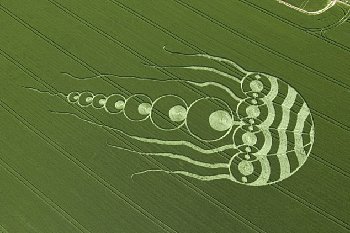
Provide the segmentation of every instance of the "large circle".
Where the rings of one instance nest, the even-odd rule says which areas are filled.
[[[141,121],[145,120],[150,116],[152,109],[152,100],[147,96],[143,94],[136,94],[131,96],[126,100],[124,110],[124,114],[126,118],[132,121]]]
[[[232,111],[227,103],[222,100],[218,98],[212,97],[198,99],[189,106],[187,117],[186,120],[186,125],[191,135],[192,135],[198,139],[205,141],[216,141],[221,139],[229,133],[232,128],[233,124],[233,116]]]
[[[222,110],[218,110],[209,115],[209,123],[211,127],[212,128],[217,131],[225,131],[231,128],[233,119],[229,112]]]
[[[169,111],[169,117],[171,121],[176,122],[182,122],[186,119],[187,115],[187,109],[185,107],[180,105],[175,105],[177,106],[173,106]]]

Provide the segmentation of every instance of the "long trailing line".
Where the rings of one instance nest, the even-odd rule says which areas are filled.
[[[138,52],[114,37],[95,26],[80,17],[63,6],[57,2],[53,0],[46,0],[48,1],[64,12],[77,20],[89,28],[116,44],[133,55],[137,57],[142,61],[150,63],[150,66],[155,66],[156,64],[152,61]],[[184,82],[182,82],[182,86],[183,85],[194,93],[198,94],[200,96],[204,97],[207,95],[206,94],[199,90]],[[169,77],[175,80],[181,80],[179,77],[172,73],[167,70],[163,69],[159,67],[160,68],[155,68],[159,71]]]
[[[119,40],[98,28],[91,24],[85,20],[84,20],[77,15],[67,9],[60,4],[53,0],[46,0],[48,1],[69,15],[77,20],[82,23],[89,28],[93,30],[99,34],[105,37],[118,45],[133,55],[137,57],[141,60],[149,63],[152,65],[157,65],[149,59],[133,49]],[[199,90],[194,88],[190,85],[188,83],[182,82],[182,86],[183,85],[190,90],[199,95],[203,97],[207,96],[202,92]],[[182,80],[172,73],[164,69],[160,68],[155,68],[157,69],[164,74],[169,77],[175,80]],[[114,82],[110,83],[111,84]]]
[[[337,121],[337,120],[326,115],[321,113],[318,111],[314,109],[313,108],[313,112],[317,112],[315,113],[320,115],[319,116],[327,120],[327,119],[330,120],[331,123],[334,124],[343,129],[350,131],[350,127],[347,126]],[[70,15],[78,20],[83,23],[90,28],[92,27],[92,29],[96,31],[96,28],[85,20],[84,19],[85,23],[81,21],[83,20],[76,15],[72,15],[72,12],[68,12]],[[116,39],[112,36],[104,32],[100,29],[97,29],[97,30],[101,30],[96,32],[101,33],[103,34],[100,34],[106,37],[111,40],[112,37],[113,39],[112,41],[116,42]],[[135,55],[135,53],[138,54],[140,54],[135,51],[134,51],[129,47],[124,47],[127,45],[123,45],[119,44],[122,42],[118,41],[117,43],[122,47],[130,52]],[[54,2],[53,4],[57,4],[56,6],[60,7],[60,8],[66,12],[67,12],[67,9],[66,8],[62,9],[62,6],[57,3],[58,2]],[[198,93],[202,93],[200,91],[194,90],[194,92]],[[170,74],[169,73],[173,76],[174,76],[172,73],[168,72],[166,73]],[[47,0],[50,1],[52,4],[52,0]],[[140,56],[137,56],[141,59],[143,59],[139,57]],[[189,88],[193,90],[191,87]],[[132,51],[129,50],[131,49]]]
[[[0,106],[6,110],[7,112],[13,116],[30,131],[34,133],[39,137],[46,142],[56,150],[62,154],[81,169],[88,175],[93,178],[99,183],[102,184],[115,194],[119,193],[121,192],[116,190],[112,185],[108,183],[102,178],[97,175],[91,169],[85,165],[75,157],[51,139],[45,134],[31,124],[14,110],[2,100],[0,100]],[[146,211],[132,201],[135,204],[130,204],[130,200],[124,193],[123,196],[125,198],[121,198],[124,202],[132,207],[148,219],[150,219],[154,224],[154,215],[151,219],[148,215],[152,215],[147,211]],[[167,226],[162,223],[161,225],[157,224],[160,227],[167,232],[176,232],[176,231]],[[158,223],[161,220],[157,219]],[[129,202],[125,200],[127,198]],[[116,196],[120,197],[119,195]]]
[[[310,157],[319,163],[322,164],[327,167],[344,176],[348,178],[350,178],[350,174],[341,168],[318,156],[317,157],[314,153],[310,153],[313,155]],[[314,109],[313,108],[313,112],[317,114],[314,115],[317,115],[333,124],[334,124],[343,129],[348,130],[350,131],[350,128],[346,126],[332,118],[326,115],[321,113],[318,111]],[[162,29],[160,30],[168,34],[170,32],[166,30],[168,29],[163,28],[159,25],[156,27]],[[195,50],[199,50],[199,48],[197,47],[193,47],[192,43],[188,45]],[[181,40],[179,41],[186,44],[189,43],[180,38]],[[175,39],[178,37],[175,35],[171,36]],[[155,23],[149,20],[149,22],[155,24]],[[111,1],[115,3],[117,2],[113,0],[112,0]],[[141,17],[140,15],[139,19]]]
[[[286,194],[285,192],[284,194]],[[340,219],[340,221],[341,221],[341,220]]]
[[[307,204],[309,204],[308,206],[315,211],[322,215],[322,213],[327,214],[328,214],[329,219],[333,220],[334,222],[339,224],[339,225],[344,227],[344,222],[341,220],[337,218],[336,217],[329,214],[325,211],[317,207],[310,203]],[[302,198],[298,200],[300,201],[299,202],[303,203],[302,202]],[[273,185],[276,186],[278,185]],[[346,222],[345,224],[347,225]],[[305,201],[304,202],[305,204]]]
[[[70,161],[73,163],[90,177],[109,191],[114,195],[118,197],[135,210],[142,215],[160,227],[168,232],[177,232],[171,228],[155,217],[132,200],[98,175],[78,159],[59,145],[38,129],[32,125],[25,119],[16,112],[9,106],[7,106],[8,110],[12,110],[12,114],[23,124],[30,130],[51,146]],[[55,90],[53,87],[45,82],[39,77],[10,56],[6,53],[0,48],[1,55],[16,66],[27,75],[46,87],[46,88]],[[81,112],[86,112],[84,109],[78,108],[74,106],[68,105]],[[123,141],[126,145],[131,144],[133,147],[134,145],[124,139]]]
[[[216,25],[230,33],[235,35],[255,45],[260,48],[261,48],[270,53],[284,60],[294,64],[311,72],[318,75],[331,82],[335,83],[340,86],[346,89],[350,89],[350,85],[336,79],[328,75],[309,66],[288,56],[277,51],[272,49],[266,45],[263,44],[247,36],[242,34],[236,30],[222,22],[218,20],[213,18],[199,9],[195,8],[189,4],[184,2],[180,0],[173,0],[173,1],[186,8],[190,10],[194,13],[198,15]]]
[[[194,190],[209,201],[209,202],[213,203],[221,209],[228,213],[233,217],[244,223],[250,223],[246,225],[258,232],[265,232],[259,228],[248,220],[243,217],[235,211],[234,211],[226,206],[222,203],[218,201],[207,193],[203,191],[191,183],[188,182],[184,179],[177,179],[179,180],[183,183],[187,184],[188,187]],[[56,48],[62,52],[69,56],[68,52],[64,50],[52,41],[47,41],[47,36],[46,38],[39,34],[39,36],[37,31],[33,31],[33,28],[28,28],[28,25],[23,25],[23,21],[22,23],[20,22],[21,24],[30,30],[34,33],[48,42]],[[89,71],[93,69],[90,67],[85,63],[80,60],[77,61],[85,67],[89,67]],[[19,20],[15,18],[14,18],[17,22]],[[75,56],[73,59],[77,59]],[[182,177],[177,177],[180,178]]]
[[[217,200],[209,194],[198,188],[198,187],[179,176],[175,176],[178,181],[184,184],[189,188],[196,192],[199,196],[201,196],[206,199],[211,203],[218,207],[225,212],[245,225],[257,232],[265,232],[259,227],[239,214],[238,212],[231,209],[224,204]],[[40,81],[34,78],[37,76],[31,72],[28,73],[28,69],[23,69],[22,67],[18,66],[18,60],[16,64],[15,62],[14,64],[31,77],[38,81],[38,82],[42,84],[43,80]],[[162,164],[151,158],[146,158],[147,160],[152,161],[152,163],[159,167],[164,167],[162,168],[166,169]],[[113,189],[109,191],[113,191],[114,187],[107,183],[105,183],[107,189],[110,185]],[[63,51],[58,48],[59,50],[67,55],[68,55],[66,51]],[[106,130],[109,133],[114,136],[120,136],[118,135],[113,135],[110,131]],[[5,57],[3,53],[2,54],[5,58],[9,59],[9,57],[5,55]],[[55,44],[50,44],[57,48]],[[9,61],[13,62],[13,59]],[[133,147],[137,147],[134,144]],[[80,64],[83,65],[84,67],[84,64]],[[72,158],[76,159],[75,157]]]
[[[46,139],[49,139],[46,135],[39,130],[34,127],[34,126],[27,122],[24,123],[27,123],[26,127],[27,127],[32,131],[36,133],[38,133],[34,130],[40,131],[38,132],[42,135],[36,134],[39,136],[43,135],[44,137],[45,135]],[[62,153],[63,152],[61,150],[64,150],[65,151],[65,149],[58,145],[58,147],[60,148],[59,149],[57,148],[50,143],[53,143],[57,144],[55,142],[50,139],[49,145],[53,146],[55,149]],[[260,228],[257,227],[255,228],[251,228],[257,232],[266,232],[262,230],[255,230]],[[18,115],[16,116],[23,118],[21,119],[25,119],[22,117],[17,113],[13,110],[12,110],[14,114],[17,114],[14,116]],[[139,149],[141,149],[136,146],[133,146]],[[76,160],[78,160],[75,157],[73,158]],[[208,201],[212,203],[211,200],[208,200]],[[82,163],[79,161],[78,159],[79,163]],[[70,152],[65,152],[67,153],[69,153]],[[233,215],[231,214],[230,214],[231,216]],[[242,217],[241,217],[241,218],[245,219]],[[163,166],[158,166],[161,167]],[[60,150],[58,150],[60,149],[62,149]],[[226,208],[228,208],[227,206]]]
[[[130,13],[156,28],[157,28],[165,33],[170,36],[195,50],[205,53],[207,53],[205,51],[201,50],[197,47],[182,38],[179,37],[171,32],[165,28],[147,18],[134,10],[117,1],[113,0],[108,0],[110,1],[126,11]],[[312,112],[316,115],[345,130],[350,131],[350,127],[323,113],[322,113],[315,109],[312,109]],[[344,174],[349,177],[350,177],[350,175],[346,175],[346,172],[344,171],[340,168],[321,158],[319,160],[318,156],[312,157],[320,163],[329,163],[324,165],[329,167],[331,167],[330,166],[338,172]],[[286,97],[281,93],[279,93],[279,96]]]
[[[0,232],[3,233],[8,233],[7,229],[1,224],[0,225]]]
[[[227,213],[228,211],[230,215],[236,218],[237,218],[237,214],[240,215],[236,212],[235,212],[223,204],[214,199],[215,200],[208,200],[213,203],[214,203],[218,206],[225,210],[226,210]],[[197,188],[197,191],[201,191],[206,195],[207,195],[206,197],[214,198],[212,197],[208,194],[199,189],[195,186],[193,186]],[[241,219],[242,221],[242,218],[247,221],[250,221],[243,218],[244,217],[239,216]],[[264,232],[261,230],[259,230],[259,232]],[[258,229],[256,226],[255,229]],[[188,183],[192,185],[194,184]],[[249,227],[251,227],[250,225]],[[193,187],[192,188],[193,190]]]
[[[257,42],[246,36],[241,34],[223,23],[222,23],[215,19],[211,18],[211,17],[186,3],[185,3],[180,0],[172,0],[187,8],[191,10],[195,13],[201,16],[215,24],[232,33],[241,37],[245,38],[251,42],[262,48],[263,48],[268,51],[273,50],[265,46],[258,42]],[[350,131],[350,127],[346,125],[345,125],[333,118],[327,115],[313,109],[313,112],[316,112],[316,114],[325,119],[331,123],[345,130]],[[325,166],[336,168],[335,172],[336,171],[339,172],[344,175],[344,174],[348,174],[348,172],[342,171],[344,170],[335,165],[327,161],[327,165]],[[287,60],[292,59],[288,57],[284,58],[283,58],[283,54],[278,53],[276,50],[274,54],[284,59]],[[323,159],[319,159],[319,161],[317,156],[312,157],[320,163],[324,163],[322,162],[327,160]],[[309,71],[320,73],[319,71],[312,69],[314,68],[309,67]],[[349,86],[346,84],[346,89],[350,90]],[[334,83],[339,84],[336,79],[337,82],[331,82]],[[349,177],[349,175],[346,176]],[[323,76],[326,74],[322,75]],[[323,115],[324,117],[321,116]]]
[[[74,55],[70,53],[63,48],[62,47],[51,40],[38,31],[27,24],[22,20],[20,23],[27,28],[40,37],[68,56],[82,65],[87,68],[91,71],[96,74],[100,74],[101,73]],[[118,89],[120,89],[124,90],[129,93],[125,88],[119,86],[117,87],[113,84],[116,84],[108,79],[107,79],[109,84],[110,84],[117,88]],[[17,20],[16,18],[14,18],[17,22],[19,18],[17,16]],[[105,76],[103,75],[97,75],[103,77]],[[13,13],[11,14],[15,17],[16,17]],[[204,146],[206,145],[202,143]],[[68,75],[72,76],[69,74],[68,74]],[[84,77],[83,80],[85,79]]]
[[[328,164],[324,164],[324,165],[329,167],[330,168],[334,168],[335,166],[336,165],[331,166]],[[336,170],[334,171],[339,171],[340,170],[341,171],[341,169],[339,168]],[[340,172],[343,176],[345,173],[344,172]],[[321,163],[323,162],[321,161],[317,161]],[[314,158],[316,158],[315,156]]]
[[[28,189],[37,197],[47,205],[59,215],[62,217],[77,230],[84,233],[90,233],[90,231],[88,230],[82,225],[73,217],[69,214],[65,210],[52,200],[35,186],[12,167],[7,163],[0,157],[0,165],[6,172],[10,174],[18,181]],[[3,102],[1,99],[0,101],[0,106],[4,108],[7,112],[8,110],[3,106]],[[1,226],[0,229],[1,231]]]
[[[201,12],[199,10],[192,7],[189,8],[189,5],[178,0],[174,0],[173,1],[180,2],[181,5],[191,10],[195,13],[198,14],[208,20],[215,24],[216,24],[228,31],[233,33],[243,38],[247,37],[243,35],[242,35],[234,30],[212,18]],[[340,122],[335,119],[317,111],[317,110],[313,109],[313,113],[314,112],[322,118],[323,118],[333,124],[345,130],[350,131],[350,127]],[[274,51],[267,47],[249,38],[249,41],[251,41],[258,46],[264,48],[268,51],[286,60],[291,59],[288,57],[284,58],[278,51],[272,52],[270,51]],[[303,67],[311,72],[321,73],[319,71],[312,69],[314,68],[307,69],[309,68]],[[332,166],[337,167],[337,171],[341,171],[342,169],[333,164]],[[347,86],[349,85],[345,84],[346,86],[345,88],[350,90]],[[345,172],[340,172],[343,174],[348,173],[344,171]],[[321,164],[321,161],[317,161],[320,162]],[[334,83],[336,82],[331,82]],[[321,116],[323,115],[324,117]]]
[[[107,0],[109,1],[143,21],[154,27],[178,41],[186,45],[192,49],[206,54],[206,52],[186,40],[182,38],[148,18],[131,8],[118,1],[114,0]],[[310,153],[312,154],[311,158],[323,165],[346,177],[350,178],[350,174],[339,167],[324,159],[318,156],[317,157],[314,153]],[[322,113],[315,109],[311,108],[312,112],[316,115],[322,118],[330,123],[335,125],[345,130],[350,131],[350,127],[323,113]],[[279,96],[286,97],[282,93],[278,93]],[[227,65],[221,64],[227,68],[229,68]]]
[[[148,24],[158,29],[174,39],[186,45],[192,49],[199,52],[206,54],[208,54],[203,50],[182,38],[165,28],[148,18],[133,9],[132,9],[120,2],[115,0],[108,0],[122,9],[133,15]],[[322,113],[315,109],[311,108],[312,112],[320,117],[341,128],[345,130],[350,131],[350,127],[323,113]],[[220,62],[221,65],[233,71],[231,67],[227,65]],[[281,93],[277,94],[281,97],[285,97],[285,95]],[[297,104],[299,107],[298,103]]]
[[[350,90],[349,85],[330,76],[309,66],[308,66],[303,63],[293,59],[288,56],[281,53],[277,51],[272,49],[265,45],[247,36],[242,34],[236,30],[217,20],[211,17],[198,9],[191,6],[187,3],[185,3],[180,0],[173,0],[182,6],[188,9],[202,17],[217,25],[227,31],[242,38],[259,47],[283,59],[299,66],[322,77],[331,82],[339,85],[346,89]]]
[[[101,34],[109,39],[113,38],[112,42],[113,41],[116,42],[116,39],[112,36],[108,34],[100,29],[98,29],[89,23],[85,20],[84,20],[79,17],[71,12],[69,12],[65,7],[64,10],[66,12],[68,11],[68,15],[69,13],[70,15],[90,28],[91,28]],[[322,159],[322,160],[317,158],[319,157],[314,155],[316,154],[312,153],[313,157],[311,157],[315,160],[319,160],[317,162],[321,163],[337,172],[344,176],[349,177],[350,177],[350,175],[346,175],[347,173],[347,172],[335,165],[331,163],[326,160]],[[344,129],[344,127],[341,127],[343,125],[339,125],[340,123],[336,126],[338,126],[342,128]],[[138,53],[134,51],[130,51],[132,52],[132,54]],[[119,46],[121,42],[119,40],[118,42]],[[335,122],[331,122],[331,123],[335,123],[337,121],[333,119]],[[126,44],[121,47],[125,48]],[[331,118],[327,116],[330,120],[331,119],[333,118]],[[58,5],[60,6],[62,10],[62,6]],[[129,49],[132,49],[128,47],[126,47]],[[52,2],[50,0],[48,1]],[[328,164],[323,164],[326,163]]]
[[[312,208],[311,209],[317,212],[317,210],[320,214],[319,208],[313,205],[311,203],[311,207],[313,206],[315,207]],[[281,192],[287,195],[288,197],[288,194],[284,192]],[[299,200],[299,201],[301,204],[302,202],[300,202],[300,199]],[[326,211],[325,213],[327,213]],[[342,221],[341,219],[340,221]],[[322,214],[322,211],[321,212]]]
[[[258,46],[282,58],[307,69],[316,73],[320,74],[326,78],[328,76],[324,74],[323,73],[313,69],[314,68],[309,67],[302,63],[292,59],[289,57],[284,57],[283,55],[276,51],[248,37],[241,34],[225,24],[217,20],[212,18],[198,9],[194,8],[188,4],[183,2],[179,0],[172,0],[178,3],[180,5],[190,10],[196,14],[208,20],[213,23],[230,32],[240,37],[245,39]],[[330,214],[327,214],[329,218],[330,219],[334,220],[334,222],[343,227],[349,230],[350,228],[348,224],[334,216]],[[315,206],[315,211],[321,214],[323,210],[314,205],[304,200],[304,202],[309,204],[312,210]],[[348,87],[348,85],[343,83],[339,82],[340,86],[349,88]],[[283,188],[277,184],[274,184],[273,187],[278,187],[278,189]],[[333,80],[332,76],[327,78]],[[288,192],[290,190],[284,189]],[[338,81],[334,79],[337,83],[338,83]]]

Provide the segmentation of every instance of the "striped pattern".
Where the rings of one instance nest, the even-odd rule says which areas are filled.
[[[314,125],[310,111],[304,100],[296,90],[286,83],[271,76],[265,76],[271,85],[268,93],[263,100],[267,107],[267,116],[258,126],[261,130],[264,136],[264,142],[256,154],[262,170],[255,180],[248,185],[259,186],[278,182],[290,176],[298,170],[305,162],[311,151],[311,148],[314,141]],[[282,87],[287,88],[287,93],[283,100],[282,104],[278,104],[276,99]]]

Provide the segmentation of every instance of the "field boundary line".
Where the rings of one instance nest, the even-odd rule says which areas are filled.
[[[61,216],[75,228],[81,232],[88,233],[90,232],[73,217],[57,204],[49,198],[41,191],[37,188],[30,182],[14,169],[0,157],[0,166],[6,171],[14,177],[22,184],[27,188],[44,203]],[[9,113],[8,109],[7,109],[3,106],[4,102],[0,99],[0,104],[3,109],[4,109]]]
[[[3,233],[9,233],[5,227],[1,224],[0,225],[0,232]]]
[[[73,17],[77,19],[78,17],[78,21],[82,23],[88,27],[105,37],[109,40],[116,43],[120,46],[125,49],[129,52],[134,55],[137,54],[137,58],[144,59],[138,55],[138,52],[134,51],[130,51],[130,48],[126,45],[116,39],[112,36],[98,28],[97,28],[90,23],[89,24],[91,25],[86,25],[87,21],[83,19],[71,12],[68,13],[68,9],[63,10],[71,15]],[[343,176],[350,178],[350,173],[339,167],[324,159],[321,159],[312,152],[311,154],[313,159]],[[338,122],[338,126],[336,123],[337,121],[330,117],[317,111],[318,110],[312,109],[314,110],[312,111],[317,113],[315,114],[329,122],[332,123],[329,119],[332,119],[334,124],[343,129],[347,130],[346,125],[342,125],[342,123]],[[198,94],[198,93],[202,94],[202,92],[200,91],[196,91],[194,92]],[[62,6],[58,6],[61,10],[63,8]],[[192,49],[197,48],[195,49],[199,49],[192,45],[193,47]],[[101,34],[101,32],[105,34],[107,35],[105,35]],[[48,0],[48,1],[52,3],[52,1]],[[112,0],[108,0],[112,2],[114,1]],[[192,90],[194,89],[190,88],[188,89]],[[54,4],[55,6],[58,3]],[[82,22],[82,20],[86,21]],[[122,43],[122,45],[119,44]],[[167,72],[170,73],[172,72]],[[350,132],[350,127],[349,130]]]
[[[167,225],[160,220],[155,217],[121,192],[113,186],[107,182],[101,177],[94,172],[88,167],[70,153],[53,141],[46,135],[38,129],[32,125],[25,119],[22,117],[23,121],[28,123],[25,125],[29,130],[32,126],[32,131],[43,140],[59,152],[70,161],[78,167],[95,181],[111,192],[111,193],[119,198],[139,213],[160,227],[165,230]],[[1,49],[0,50],[0,54],[14,64],[21,70],[29,76],[44,86],[47,85],[52,88],[49,84],[43,84],[41,79],[39,78],[42,82],[32,77],[39,77],[29,71],[25,70],[18,65],[20,63],[12,58],[8,55]],[[81,111],[80,112],[84,111],[84,109],[74,108]],[[167,230],[167,232],[177,232],[173,230],[171,231]],[[161,222],[165,226],[159,225]],[[14,110],[12,110],[19,116]],[[146,215],[149,214],[150,216]]]
[[[207,54],[205,50],[201,49],[197,46],[182,38],[174,33],[170,31],[166,28],[162,26],[158,23],[148,18],[135,10],[116,0],[109,0],[107,1],[111,2],[116,5],[120,8],[126,11],[135,16],[146,23],[158,29],[167,35],[171,37],[177,41],[189,47],[197,52],[201,52],[202,53]],[[327,115],[313,108],[310,108],[313,112],[316,115],[345,130],[350,131],[350,126],[346,125]],[[232,71],[232,67],[229,66],[220,62],[216,62],[228,69]],[[287,97],[281,93],[277,94],[282,97]]]
[[[206,199],[211,203],[215,205],[225,212],[250,228],[257,232],[265,232],[248,220],[242,216],[237,212],[229,208],[225,205],[207,193],[200,189],[198,187],[179,176],[177,175],[172,175],[177,177],[177,180],[181,182],[189,188],[196,191],[195,192],[200,196],[201,196]],[[62,51],[56,44],[54,45],[51,43],[55,43],[46,38],[44,37],[39,34],[39,35],[26,26],[19,22],[23,26],[24,26],[32,32],[41,38],[72,59],[79,63],[83,61],[78,62],[77,59],[79,60],[79,58],[73,57],[66,51]],[[43,80],[39,78],[39,80],[36,78],[37,76],[27,69],[19,68],[35,80],[44,85],[46,88],[51,89],[47,87],[50,84],[43,84]],[[18,67],[21,67],[17,64],[21,64],[19,62],[14,60],[13,58],[9,59],[9,55],[6,56],[5,57],[3,53],[2,55],[13,63]],[[109,130],[103,129],[115,137],[117,136],[121,137],[121,135],[112,134]],[[129,142],[127,142],[135,147],[137,147],[136,146]],[[83,111],[85,111],[82,109],[76,108]],[[82,65],[87,63],[85,63],[84,63],[80,65],[86,66]],[[19,21],[14,18],[17,22]],[[1,9],[1,5],[0,3],[0,7]],[[91,71],[95,73],[97,72]],[[260,230],[255,230],[258,229]]]
[[[326,78],[329,75],[327,75],[308,66],[276,51],[252,39],[247,36],[240,33],[223,23],[213,18],[199,10],[180,0],[172,0],[174,1],[198,15],[206,19],[224,29],[229,32],[249,41],[253,44],[268,51],[277,56],[298,65],[299,66],[304,68],[317,74],[318,72],[322,76],[329,81],[334,79],[332,77]],[[287,191],[287,195],[291,198],[301,203],[303,203],[308,207],[323,216],[331,220],[335,223],[344,228],[350,230],[349,224],[320,208],[298,196],[292,192],[285,188],[277,184],[273,184],[273,187],[278,187],[278,190],[282,190]],[[344,83],[340,82],[333,82],[347,89],[349,89],[348,85]]]
[[[288,194],[283,192],[280,190],[279,191],[281,192],[285,195],[290,196]],[[311,206],[315,206],[314,205],[310,203]],[[316,212],[318,213],[322,215],[321,213],[320,212]],[[314,209],[310,208],[310,209],[316,211]],[[334,222],[332,219],[328,219],[330,220]],[[338,219],[340,221],[341,221],[343,220]],[[210,195],[206,193],[206,194],[210,196]],[[299,203],[304,204],[302,202]],[[319,207],[316,208],[321,209]],[[325,218],[326,216],[323,215]],[[296,196],[295,193],[294,195]],[[326,211],[325,213],[327,213]],[[337,219],[336,217],[335,218]]]
[[[133,50],[129,47],[102,30],[83,19],[74,13],[69,11],[68,9],[62,6],[53,0],[47,0],[70,15],[77,20],[98,33],[105,37],[109,40],[116,43],[120,46],[125,49],[132,54],[137,54],[137,58],[144,59],[138,52]],[[350,173],[324,159],[317,159],[320,158],[313,153],[310,153],[314,156],[313,159],[338,173],[343,176],[350,178]],[[350,132],[350,127],[341,123],[330,117],[314,109],[313,108],[313,112],[320,117],[332,124],[334,124],[341,128],[345,130],[349,130]],[[170,33],[172,36],[164,31],[169,31],[165,28],[162,28],[161,26],[149,19],[148,20],[161,28],[162,31],[175,39],[176,39],[177,35]],[[192,44],[188,42],[187,46],[188,46],[195,50],[200,50],[199,48]],[[116,5],[115,0],[108,0]],[[196,93],[203,94],[200,90],[194,92]],[[181,38],[180,42],[185,43],[185,40]],[[175,76],[171,72],[167,72],[166,74],[170,73],[173,77]],[[133,9],[129,8],[131,11],[135,12]],[[188,89],[193,90],[192,87]],[[149,61],[146,57],[147,61]]]
[[[222,203],[218,201],[210,195],[206,193],[200,189],[196,186],[184,179],[180,176],[176,175],[172,175],[178,178],[177,179],[177,180],[196,192],[199,192],[197,193],[200,197],[201,196],[211,203],[215,205],[228,214],[249,227],[253,229],[255,228],[260,229],[248,220],[246,219],[237,212],[229,208]],[[10,59],[8,59],[9,55],[5,56],[2,54],[5,58],[9,60],[19,68],[25,73],[29,76],[35,80],[48,88],[47,85],[49,86],[51,85],[47,84],[41,79],[30,71],[28,71],[28,68],[23,69],[18,64],[20,64],[19,62],[10,57]],[[123,136],[116,134],[114,134],[107,130],[108,129],[103,128],[104,130],[113,136],[117,138]],[[134,147],[138,147],[127,140],[126,144],[130,144]],[[160,166],[161,167],[163,165],[157,165],[158,162],[153,162],[156,166]],[[258,230],[254,230],[257,232],[264,232],[266,231]],[[144,158],[149,161],[153,158],[147,159],[145,156]],[[85,109],[77,108],[75,109],[79,110],[83,110]],[[248,223],[252,224],[252,226],[249,226]],[[39,78],[35,78],[35,77],[35,76]],[[1,53],[1,48],[0,51]],[[45,84],[42,83],[44,82]]]
[[[340,226],[345,228],[349,230],[350,228],[350,226],[346,223],[340,219],[330,214],[324,210],[306,201],[303,202],[304,199],[300,197],[293,193],[293,197],[294,195],[293,199],[290,195],[287,195],[293,192],[288,191],[290,192],[287,193],[282,191],[287,189],[283,188],[282,189],[278,189],[278,190],[283,192],[284,194],[288,196],[294,200],[299,202],[299,203],[303,204],[309,208],[310,209],[327,218]],[[104,32],[104,34],[109,35],[107,36],[113,38],[113,42],[115,40],[114,37]],[[89,27],[91,27],[91,23],[88,24],[90,24],[89,26],[84,23],[82,23]],[[76,18],[79,16],[77,16],[73,13],[69,13],[75,15],[74,18]],[[83,20],[79,17],[80,19],[77,20],[79,21]],[[47,0],[50,2],[52,2],[52,0]],[[275,185],[275,186],[280,187],[279,185]],[[101,31],[103,30],[99,29],[97,30]],[[97,31],[94,29],[93,29],[93,30]],[[308,203],[307,205],[305,204]]]
[[[178,180],[186,185],[186,183],[188,184],[187,187],[195,191],[202,192],[197,194],[203,197],[209,201],[211,203],[219,207],[220,210],[223,210],[231,216],[235,218],[239,218],[237,220],[242,222],[245,226],[247,224],[242,220],[245,220],[251,222],[240,215],[223,204],[212,197],[208,194],[199,189],[191,183],[187,181],[180,176],[176,175],[172,175],[172,176],[177,177]],[[38,130],[36,128],[29,123],[28,122],[29,126],[30,126],[36,130]],[[30,76],[27,72],[20,68],[23,72]],[[258,230],[254,230],[257,232],[264,232],[266,231]],[[112,136],[116,136],[110,132],[109,132]],[[108,132],[109,131],[104,128],[104,130]],[[51,145],[51,146],[57,150],[55,147]],[[213,200],[208,199],[208,198],[212,198]],[[47,137],[46,135],[42,133],[44,135]],[[148,160],[145,156],[146,160]],[[133,145],[134,146],[136,147],[137,146]],[[253,230],[255,229],[253,228],[252,228]],[[225,210],[226,208],[226,212]]]
[[[342,49],[348,52],[350,52],[350,47],[336,41],[327,37],[323,37],[322,35],[317,35],[317,34],[313,32],[314,28],[308,28],[304,27],[299,24],[295,23],[288,19],[269,11],[266,9],[252,2],[245,0],[238,0],[241,2],[259,11],[276,19],[295,28],[299,29],[304,32],[317,38],[325,42]]]
[[[114,0],[107,0],[109,1],[123,9],[131,14],[132,14],[145,22],[162,31],[176,40],[189,47],[194,50],[206,53],[205,51],[196,46],[182,38],[171,32],[157,23],[148,18],[131,8],[118,1]],[[336,172],[348,178],[350,178],[350,173],[326,160],[318,156],[314,153],[312,151],[311,156],[313,159],[327,167],[334,170]],[[318,111],[319,110],[313,109],[311,107],[312,113],[322,118],[328,122],[337,126],[343,129],[343,130],[350,131],[350,127],[346,125],[325,114]],[[228,68],[227,66],[224,67]],[[281,96],[283,96],[282,93]]]
[[[266,51],[282,59],[300,67],[325,79],[326,80],[336,84],[339,86],[348,90],[350,90],[350,85],[334,78],[329,75],[315,69],[301,62],[296,60],[269,47],[241,33],[222,22],[218,20],[213,18],[207,14],[196,8],[180,0],[172,0],[185,8],[189,9],[189,10],[216,25],[228,32],[237,36]]]
[[[262,230],[262,229],[255,225],[237,212],[231,209],[224,204],[217,200],[209,194],[200,189],[196,186],[185,179],[178,175],[171,175],[173,176],[181,183],[188,187],[190,189],[197,193],[197,194],[205,199],[210,203],[214,205],[227,214],[232,217],[236,219],[240,222],[253,230],[257,232],[266,232]],[[168,168],[163,165],[155,160],[151,158],[144,157],[144,158],[158,167],[166,168]],[[114,134],[107,130],[108,129],[103,128],[103,129],[116,138],[121,135]],[[27,73],[29,72],[20,68],[22,71],[28,75],[33,78],[32,75],[34,74]],[[138,147],[130,142],[126,142],[126,144],[130,144],[134,147],[138,148]],[[35,80],[42,84],[41,82],[36,79]],[[82,109],[76,108],[80,111]],[[17,67],[18,67],[18,65],[14,63]]]
[[[144,60],[144,58],[140,56],[138,52],[133,50],[123,43],[112,36],[93,25],[70,11],[57,3],[56,2],[52,3],[53,0],[47,0],[50,2],[55,5],[62,10],[76,19],[80,22],[85,25],[89,28],[95,31],[105,37],[109,40],[115,43],[123,48],[132,54],[136,56],[142,60]],[[310,153],[315,156],[314,159],[318,161],[320,163],[333,170],[343,176],[350,178],[350,173],[335,165],[328,161],[323,159],[321,160],[317,159],[320,158],[313,153]],[[316,115],[320,116],[328,121],[326,117],[330,118],[329,116],[324,115],[325,117],[322,117],[322,112],[321,115],[317,114]],[[174,75],[170,73],[172,72],[167,72],[166,75],[171,74],[171,77],[177,77]],[[200,91],[194,91],[194,92],[201,95],[203,93]],[[341,125],[337,125],[340,127],[344,129]],[[322,160],[326,161],[326,163],[323,163]],[[188,89],[193,90],[193,87]],[[146,58],[148,60],[145,60],[149,62],[150,61]],[[315,108],[313,111],[316,112]],[[333,120],[336,122],[334,119]]]

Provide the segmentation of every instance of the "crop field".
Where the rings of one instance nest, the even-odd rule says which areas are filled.
[[[350,2],[345,0],[63,0],[0,0],[0,233],[73,233],[77,232],[116,233],[255,233],[331,233],[350,232]]]

